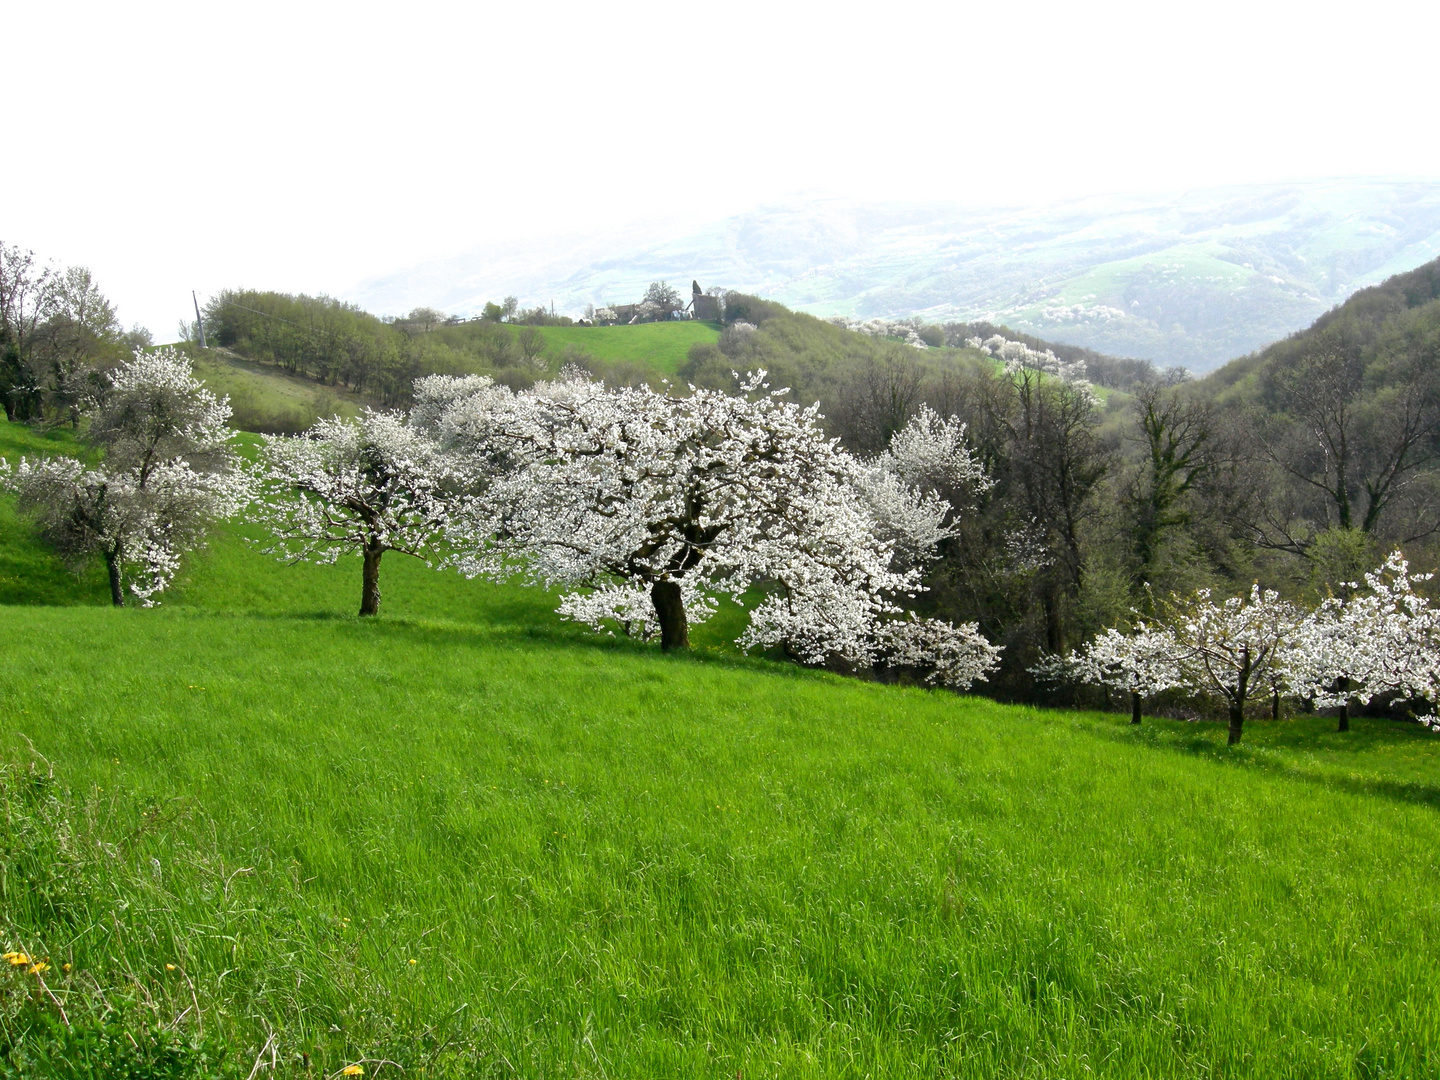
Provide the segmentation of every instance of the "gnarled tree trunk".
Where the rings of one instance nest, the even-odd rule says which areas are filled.
[[[1244,716],[1243,704],[1238,704],[1231,702],[1229,709],[1229,724],[1227,736],[1227,744],[1232,746],[1240,743],[1242,736]]]
[[[688,629],[681,588],[678,583],[670,581],[658,581],[652,584],[651,596],[661,631],[661,646],[664,651],[689,647]]]
[[[378,614],[381,597],[379,585],[379,573],[381,558],[385,549],[381,546],[372,544],[365,547],[363,554],[363,574],[362,601],[359,612],[360,616],[373,616]]]

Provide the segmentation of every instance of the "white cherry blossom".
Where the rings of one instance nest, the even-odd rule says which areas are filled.
[[[431,438],[407,424],[403,414],[368,410],[354,421],[336,417],[322,420],[301,436],[268,438],[253,473],[261,495],[251,507],[251,520],[265,527],[274,537],[267,549],[285,559],[329,564],[343,554],[359,555],[363,561],[361,615],[377,615],[380,603],[379,570],[384,552],[395,551],[429,561],[452,525],[453,498],[462,480],[449,455],[442,453]]]
[[[104,451],[104,462],[90,469],[70,456],[0,464],[0,482],[18,494],[21,507],[61,555],[77,565],[99,554],[106,564],[113,604],[123,605],[126,591],[150,607],[174,578],[184,552],[200,546],[210,523],[237,513],[248,499],[248,485],[236,469],[226,421],[231,414],[227,399],[214,395],[194,376],[189,360],[172,346],[149,353],[140,350],[110,374],[107,391],[87,404],[85,440]]]

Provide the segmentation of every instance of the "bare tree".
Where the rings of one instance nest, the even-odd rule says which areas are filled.
[[[682,307],[680,295],[677,290],[663,280],[654,282],[649,285],[641,303],[653,303],[661,310],[661,318],[668,318],[670,314]]]
[[[397,319],[395,325],[408,336],[428,333],[445,324],[448,318],[445,313],[435,308],[422,306],[413,309],[402,319]]]
[[[37,263],[34,252],[0,242],[0,390],[8,420],[30,420],[40,411],[40,393],[30,364],[36,329],[50,312],[53,301],[53,272]]]
[[[122,331],[113,306],[101,293],[88,268],[72,267],[51,278],[49,312],[44,321],[35,328],[30,367],[45,410],[52,416],[58,413],[77,428],[86,403],[100,395],[104,388],[102,373],[106,366],[120,359]]]
[[[516,335],[516,341],[525,365],[531,369],[537,371],[543,370],[545,366],[543,359],[545,348],[545,337],[538,327],[531,325],[527,325],[520,328]]]
[[[1405,495],[1424,467],[1436,460],[1440,421],[1440,393],[1433,357],[1400,345],[1400,354],[1392,358],[1390,384],[1381,392],[1368,392],[1369,349],[1352,335],[1334,331],[1321,336],[1313,347],[1279,373],[1276,381],[1284,411],[1261,428],[1258,440],[1268,461],[1310,498],[1300,500],[1302,506],[1277,507],[1272,499],[1253,514],[1246,530],[1256,544],[1304,555],[1316,534],[1326,528],[1355,529],[1374,536],[1384,532],[1391,511],[1406,502]],[[1399,524],[1400,539],[1415,539],[1440,528],[1440,520],[1425,514],[1423,504],[1415,520]]]
[[[1136,389],[1134,406],[1138,440],[1145,456],[1127,494],[1130,512],[1131,543],[1136,562],[1135,575],[1137,586],[1152,582],[1159,554],[1173,532],[1190,524],[1189,495],[1210,471],[1211,412],[1207,405],[1182,398],[1173,391],[1151,383]]]
[[[835,429],[850,447],[861,453],[876,453],[888,446],[891,438],[906,425],[923,402],[924,371],[913,350],[900,345],[887,349],[877,360],[860,362],[842,384],[831,416]]]
[[[1088,385],[1066,382],[1023,367],[998,376],[985,406],[990,430],[1000,437],[1003,461],[999,475],[1035,551],[1040,605],[1044,613],[1046,650],[1060,655],[1067,651],[1068,627],[1067,610],[1074,607],[1084,583],[1085,561],[1081,532],[1097,511],[1091,494],[1110,469],[1110,457],[1095,435],[1097,401]]]

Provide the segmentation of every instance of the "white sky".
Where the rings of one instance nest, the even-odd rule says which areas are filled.
[[[338,293],[363,278],[494,239],[585,230],[701,206],[714,218],[799,189],[866,198],[941,198],[963,203],[1038,202],[1080,194],[1352,175],[1440,178],[1433,112],[1440,3],[1237,3],[846,3],[506,4],[442,3],[48,4],[10,0],[0,17],[10,107],[0,159],[0,237],[63,263],[89,265],[127,323],[140,321],[169,341],[190,297],[234,285]]]

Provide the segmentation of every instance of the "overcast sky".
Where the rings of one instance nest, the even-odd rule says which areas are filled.
[[[8,4],[3,19],[10,108],[0,166],[0,237],[63,263],[90,265],[127,324],[138,320],[169,341],[190,297],[233,285],[340,293],[364,277],[501,238],[596,229],[649,216],[724,215],[797,190],[867,198],[1015,204],[1084,194],[1352,175],[1440,178],[1440,141],[1433,136],[1439,4],[1199,3],[759,4],[288,3],[206,4]]]

